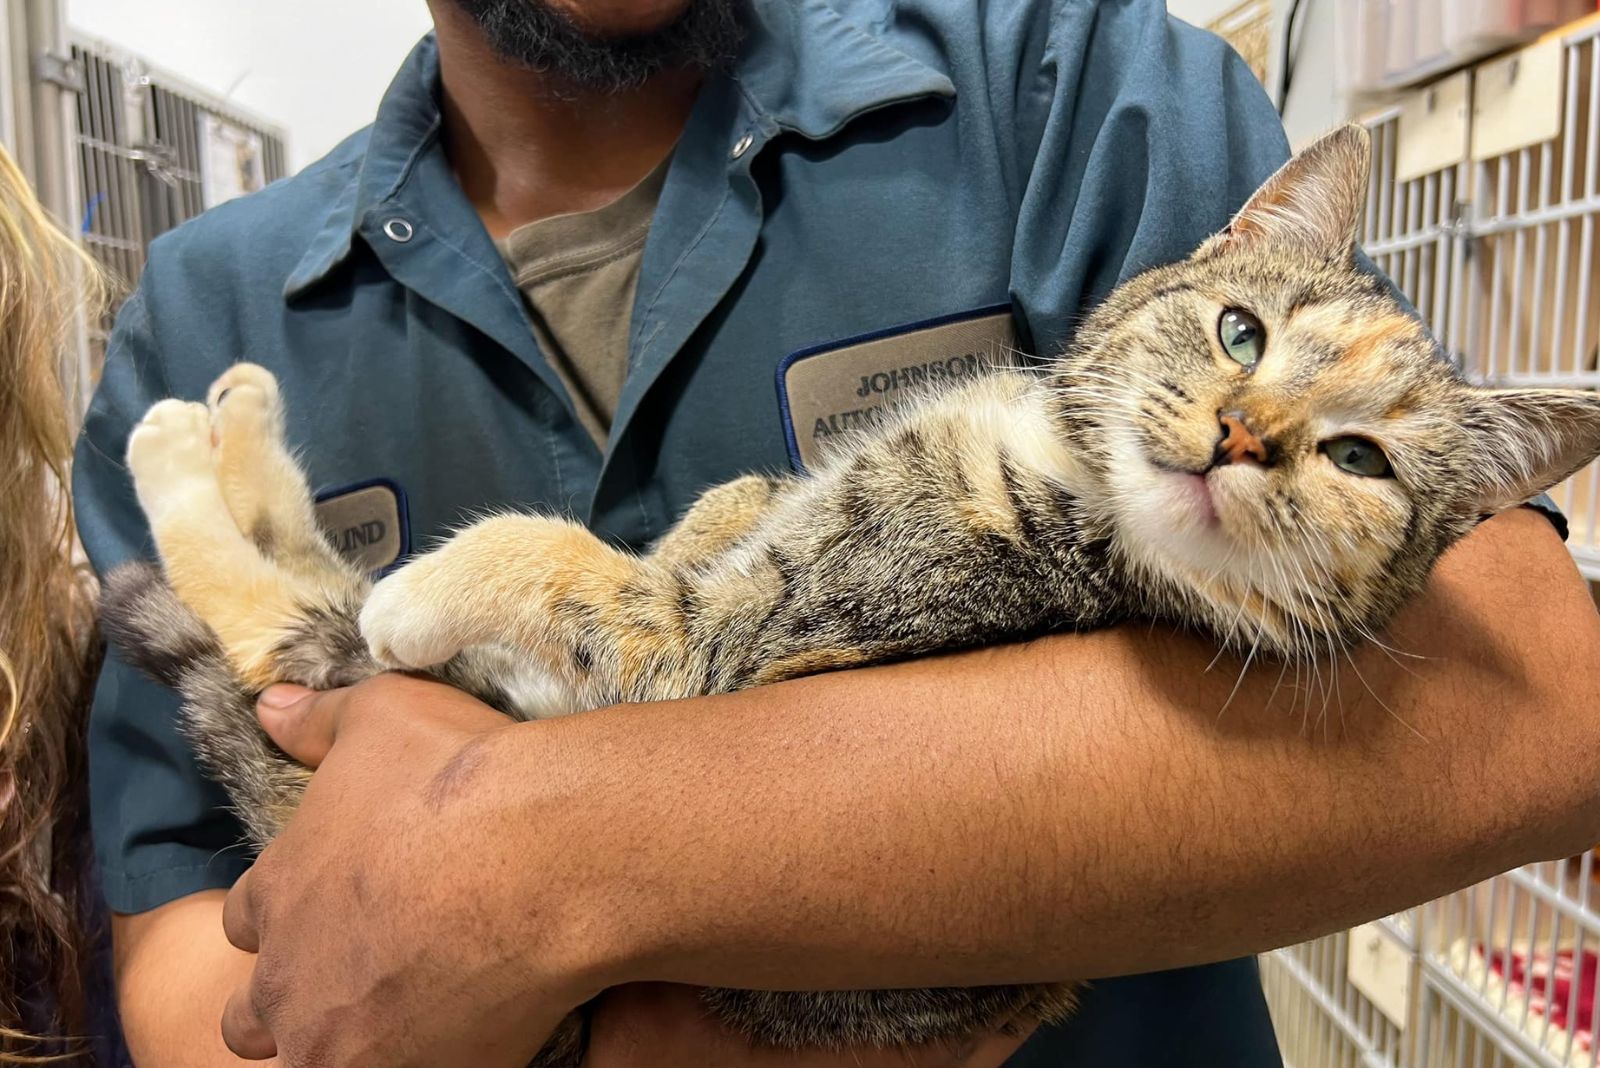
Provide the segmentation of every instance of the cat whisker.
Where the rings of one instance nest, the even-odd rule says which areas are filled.
[[[1219,644],[1218,652],[1206,667],[1205,673],[1209,673],[1233,644],[1233,635],[1237,633],[1239,624],[1244,615],[1247,602],[1245,598],[1240,598],[1237,612],[1229,624],[1225,641]],[[1218,578],[1230,565],[1238,550],[1237,545],[1231,543],[1228,553],[1207,578],[1206,586],[1214,584]]]
[[[1374,646],[1402,670],[1415,677],[1415,672],[1407,665],[1401,662],[1400,657],[1406,657],[1415,660],[1428,660],[1432,658],[1397,649],[1384,642],[1361,619],[1352,617],[1346,622],[1363,641]],[[1313,540],[1311,546],[1313,554],[1308,561],[1316,572],[1323,586],[1329,585],[1328,562],[1322,558],[1331,556],[1332,551],[1323,532],[1308,528],[1304,533]]]
[[[1288,615],[1294,627],[1296,649],[1305,651],[1314,683],[1324,696],[1324,715],[1330,691],[1328,683],[1323,679],[1320,664],[1320,648],[1316,633],[1309,628],[1296,612],[1290,611]],[[1268,554],[1267,558],[1276,573],[1278,590],[1293,590],[1283,570],[1283,562],[1276,555]],[[1310,695],[1308,691],[1306,715],[1310,714]]]
[[[1272,690],[1269,694],[1266,706],[1268,710],[1270,710],[1283,684],[1283,681],[1292,662],[1291,660],[1286,658],[1283,662],[1280,672]]]
[[[1352,655],[1347,651],[1345,655],[1357,677],[1361,680],[1367,692],[1385,711],[1389,715],[1419,739],[1425,742],[1430,742],[1429,738],[1403,718],[1368,685]]]
[[[1258,650],[1260,639],[1260,632],[1258,631],[1256,640],[1252,645],[1248,653],[1227,699],[1218,713],[1217,719],[1220,721],[1239,691]]]

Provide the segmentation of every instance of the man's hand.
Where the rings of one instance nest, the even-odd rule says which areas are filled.
[[[957,1049],[922,1048],[889,1052],[869,1051],[797,1053],[753,1049],[747,1042],[723,1028],[707,1015],[694,988],[667,984],[631,984],[605,992],[591,1009],[588,1053],[583,1068],[999,1068],[1024,1039],[990,1035]]]
[[[225,1010],[222,1035],[234,1053],[254,1060],[280,1054],[284,1064],[415,1066],[444,1064],[524,1068],[564,1013],[596,993],[576,980],[582,970],[555,945],[538,943],[538,932],[572,929],[548,914],[537,927],[515,922],[533,904],[516,898],[517,881],[496,877],[518,860],[518,835],[542,833],[536,825],[507,832],[507,818],[522,811],[502,788],[517,776],[491,773],[508,721],[486,706],[440,684],[382,675],[355,688],[320,694],[283,686],[267,692],[259,708],[263,724],[285,751],[318,770],[292,822],[227,896],[222,920],[230,943],[259,955],[248,982],[236,989]],[[560,881],[564,872],[545,865],[539,877]]]
[[[488,880],[477,877],[500,853],[482,842],[481,831],[500,823],[478,772],[508,721],[490,708],[445,686],[399,676],[382,676],[356,687],[320,694],[287,685],[269,690],[258,707],[263,725],[284,751],[319,771],[293,821],[228,895],[222,920],[233,946],[261,954],[249,979],[230,998],[222,1025],[227,1046],[242,1057],[261,1058],[282,1050],[286,1063],[504,1065],[522,1068],[566,1009],[584,999],[552,972],[550,995],[541,999],[518,966],[525,948],[506,944],[515,929],[507,914],[491,914]],[[606,993],[593,1007],[589,1068],[998,1068],[1023,1039],[986,1035],[959,1049],[793,1053],[758,1050],[710,1020],[691,986],[634,983]],[[439,872],[452,858],[483,861],[472,877],[457,880]],[[361,827],[340,816],[349,804],[368,811]],[[485,989],[504,992],[500,999],[480,1000]],[[514,973],[507,981],[494,978],[497,967]]]

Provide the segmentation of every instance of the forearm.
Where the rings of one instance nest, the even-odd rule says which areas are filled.
[[[223,1045],[219,1024],[229,992],[249,975],[252,957],[231,947],[224,938],[221,920],[223,892],[215,891],[191,895],[149,913],[114,917],[116,982],[120,1017],[130,1053],[139,1068],[241,1068],[245,1064]]]
[[[1588,713],[1600,635],[1582,583],[1541,518],[1521,513],[1498,520],[1443,562],[1428,593],[1395,624],[1391,644],[1424,660],[1360,651],[1328,697],[1267,664],[1252,668],[1229,703],[1239,664],[1225,660],[1207,672],[1214,651],[1206,642],[1136,627],[830,676],[676,705],[616,709],[510,731],[534,763],[567,769],[528,802],[539,813],[531,834],[561,833],[560,805],[594,804],[583,824],[606,827],[605,843],[576,842],[575,874],[619,961],[610,977],[762,987],[964,984],[1108,975],[1220,959],[1279,945],[1426,899],[1520,862],[1577,850],[1600,835],[1591,785],[1600,781],[1600,720]],[[1547,774],[1552,750],[1580,763],[1561,777]]]

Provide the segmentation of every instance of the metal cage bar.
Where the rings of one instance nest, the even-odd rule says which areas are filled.
[[[261,138],[263,178],[269,182],[285,176],[284,132],[136,58],[100,43],[81,38],[74,41],[71,53],[84,72],[84,90],[78,94],[76,113],[77,160],[83,193],[79,216],[84,245],[110,276],[117,293],[129,292],[142,271],[150,243],[161,234],[200,214],[204,207],[199,123],[211,115]],[[97,379],[110,317],[92,333],[92,373]]]

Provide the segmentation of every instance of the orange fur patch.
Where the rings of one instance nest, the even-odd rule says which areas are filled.
[[[1397,315],[1385,317],[1369,323],[1362,323],[1356,336],[1346,342],[1341,338],[1334,338],[1344,344],[1345,354],[1339,365],[1340,370],[1349,374],[1375,374],[1381,369],[1371,366],[1387,344],[1401,337],[1414,335],[1418,329],[1417,323],[1406,317]]]

